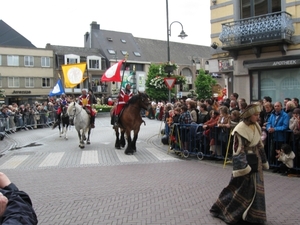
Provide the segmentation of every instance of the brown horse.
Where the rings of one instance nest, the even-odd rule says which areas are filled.
[[[121,147],[125,147],[125,141],[124,134],[126,133],[127,144],[127,148],[126,148],[124,153],[128,155],[129,154],[133,154],[136,150],[136,143],[141,124],[145,123],[141,116],[141,109],[147,110],[149,105],[150,105],[150,101],[148,95],[144,93],[138,92],[138,94],[134,95],[127,103],[124,108],[119,117],[118,126],[114,128],[116,133],[116,137],[115,148],[117,149],[121,149]],[[133,139],[131,139],[131,130],[134,134]],[[121,131],[121,137],[119,137],[120,133],[119,132],[119,127]],[[112,108],[111,115],[112,115],[113,110]]]

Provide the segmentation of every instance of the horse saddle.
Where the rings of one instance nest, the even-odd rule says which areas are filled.
[[[91,116],[91,113],[89,109],[84,107],[82,108],[86,111],[89,116]]]

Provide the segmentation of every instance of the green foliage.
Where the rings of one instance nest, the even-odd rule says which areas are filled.
[[[0,97],[3,97],[1,98],[6,97],[5,92],[5,91],[0,89]]]
[[[177,64],[173,63],[165,63],[163,64],[158,65],[152,64],[150,65],[148,74],[145,86],[146,86],[146,91],[149,96],[151,99],[160,101],[161,100],[168,100],[169,93],[169,89],[168,88],[165,84],[164,82],[164,78],[166,78],[168,74],[165,69],[167,68],[165,67],[170,67],[170,78],[176,78],[176,81],[182,83],[180,84],[185,84],[187,79],[183,76],[175,75],[171,71],[171,70],[175,70],[178,68]],[[174,87],[171,91],[171,95],[175,96],[174,95],[175,89],[174,91]]]
[[[151,64],[149,68],[149,70],[147,78],[145,85],[146,87],[146,91],[150,99],[157,100],[167,100],[168,98],[168,89],[165,85],[165,87],[158,88],[151,84],[151,80],[158,76],[162,75],[161,72],[161,66],[159,65]]]
[[[212,91],[212,87],[217,84],[216,80],[212,78],[209,74],[205,74],[204,70],[201,69],[198,74],[195,82],[195,91],[197,95],[197,99],[203,99],[212,98],[213,94]]]
[[[94,103],[93,108],[95,108],[97,112],[110,112],[110,111],[113,106],[105,105],[107,104],[95,104]]]

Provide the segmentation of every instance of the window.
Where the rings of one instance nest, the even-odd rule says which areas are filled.
[[[12,55],[8,55],[7,58],[7,65],[10,66],[19,66],[19,56]]]
[[[123,50],[121,50],[121,53],[124,55],[128,54],[127,53],[127,51]]]
[[[77,63],[77,59],[73,58],[67,58],[67,64],[76,64]]]
[[[48,57],[41,57],[41,66],[44,67],[50,67],[50,58]]]
[[[65,64],[75,64],[80,62],[80,56],[72,54],[67,54],[66,56],[65,54],[65,58],[64,60]]]
[[[241,19],[257,16],[275,12],[280,12],[281,10],[281,0],[241,0]]]
[[[19,77],[8,77],[8,87],[19,87]]]
[[[24,59],[24,65],[27,66],[33,67],[34,63],[34,57],[32,56],[25,56]]]
[[[126,42],[126,40],[122,39],[120,39],[121,42],[125,44]]]
[[[0,54],[0,67],[2,64],[2,56]]]
[[[99,68],[100,64],[100,61],[95,59],[89,59],[89,68],[92,69],[100,69],[100,66]]]
[[[2,78],[0,76],[0,87],[2,87]]]
[[[133,52],[135,56],[140,57],[142,55],[138,52]]]
[[[283,97],[291,97],[298,96],[300,83],[299,76],[300,72],[300,68],[289,68],[285,69],[275,69],[271,70],[251,71],[250,83],[251,97],[250,101],[257,101],[265,96],[269,96],[273,99],[272,102],[280,101],[281,102],[283,101]]]
[[[42,87],[50,87],[50,78],[42,78]]]
[[[25,79],[25,87],[29,88],[30,86],[30,88],[34,87],[34,78],[30,77],[26,78]]]
[[[109,54],[114,55],[116,54],[115,50],[109,49],[107,50]]]

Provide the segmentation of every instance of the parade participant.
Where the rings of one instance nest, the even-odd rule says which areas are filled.
[[[118,122],[119,115],[125,105],[128,101],[133,95],[133,93],[131,91],[131,87],[130,83],[127,83],[125,87],[125,89],[121,89],[119,94],[118,99],[117,105],[114,111],[114,117],[112,123],[112,125],[117,126]]]
[[[95,120],[95,113],[92,109],[92,104],[93,100],[91,99],[94,97],[87,93],[87,90],[83,89],[82,90],[82,95],[80,95],[78,99],[79,101],[79,105],[80,105],[85,109],[87,110],[90,115],[90,122],[91,128],[95,128],[95,124],[94,126]]]
[[[240,224],[244,221],[250,223],[261,224],[266,221],[266,214],[265,197],[263,173],[262,169],[269,169],[269,166],[261,139],[261,127],[257,122],[262,108],[258,105],[250,103],[241,115],[242,121],[236,126],[232,132],[234,137],[233,144],[233,170],[229,184],[220,194],[216,202],[215,202],[210,210],[212,216],[217,217],[229,224]]]
[[[38,224],[37,216],[32,206],[31,200],[27,193],[18,189],[15,184],[12,183],[9,179],[4,173],[0,172],[0,221],[2,225],[9,224],[28,224],[33,225]]]
[[[60,115],[61,113],[61,106],[65,106],[69,104],[68,103],[65,93],[63,93],[60,98],[61,99],[57,99],[59,100],[57,101],[59,105],[57,111],[57,115]]]

